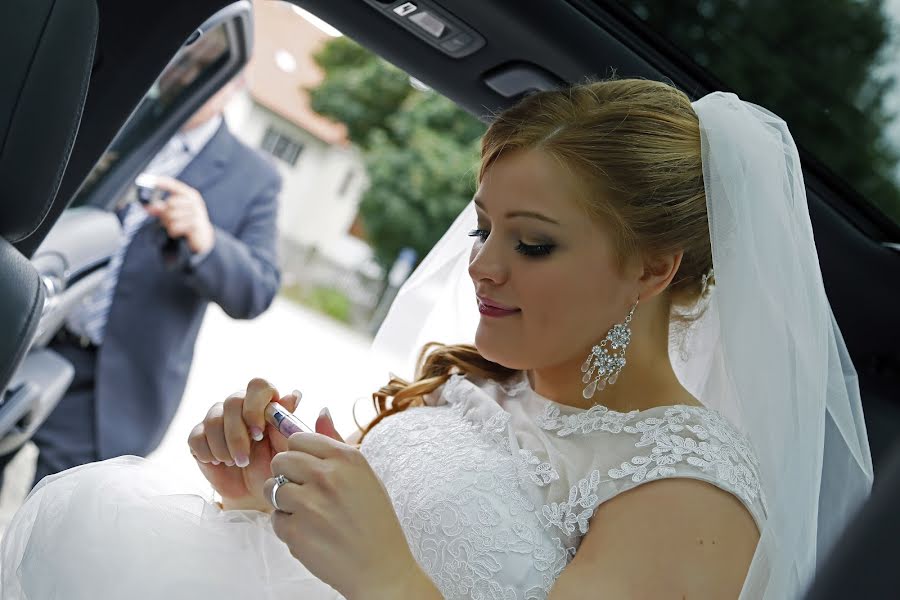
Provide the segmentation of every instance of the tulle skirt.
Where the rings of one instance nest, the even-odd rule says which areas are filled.
[[[106,599],[153,600],[248,599],[337,600],[342,596],[305,569],[274,534],[268,515],[251,511],[223,511],[197,494],[187,494],[156,464],[136,457],[124,457],[78,467],[45,479],[34,489],[13,519],[0,546],[0,599],[5,600],[89,600]]]

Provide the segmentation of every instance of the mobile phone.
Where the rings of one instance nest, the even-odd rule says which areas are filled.
[[[314,433],[314,430],[309,427],[293,414],[284,407],[276,403],[269,403],[265,410],[265,420],[287,438],[294,433],[301,432]]]

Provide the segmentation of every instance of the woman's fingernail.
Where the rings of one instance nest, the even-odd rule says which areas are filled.
[[[263,431],[259,427],[253,426],[249,428],[249,432],[253,440],[257,441],[261,441],[263,438]]]
[[[226,461],[225,464],[230,467],[232,467],[236,464],[234,462],[229,460],[230,461]]]
[[[329,409],[325,406],[320,412],[320,417],[325,415],[328,419],[333,421]]]
[[[220,465],[221,463],[221,462],[217,460],[214,460],[210,463],[216,466]]]
[[[299,392],[301,391],[295,389],[292,393],[298,401],[302,398],[302,392]]]
[[[249,458],[244,455],[237,455],[235,458],[235,462],[238,467],[243,468],[247,467],[249,464]]]

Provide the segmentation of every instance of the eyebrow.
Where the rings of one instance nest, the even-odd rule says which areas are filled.
[[[560,225],[561,224],[557,221],[540,213],[530,211],[511,211],[506,213],[506,218],[523,217],[532,218],[556,225]],[[475,198],[474,201],[475,205],[479,207],[482,211],[487,212],[484,206],[479,199]]]

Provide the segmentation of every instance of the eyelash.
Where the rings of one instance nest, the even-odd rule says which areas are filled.
[[[532,257],[543,257],[549,255],[557,247],[553,244],[545,244],[531,245],[525,244],[519,241],[516,247],[516,251],[525,256]],[[482,242],[485,242],[490,232],[483,229],[473,229],[467,234],[471,237],[478,237]]]

